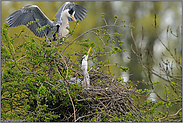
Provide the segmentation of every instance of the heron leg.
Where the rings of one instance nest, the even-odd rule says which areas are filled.
[[[89,75],[86,69],[85,71],[83,71],[84,75],[83,86],[86,88],[84,89],[89,89],[90,87],[90,82]]]
[[[85,74],[86,78],[86,86],[89,90],[90,84],[90,80],[88,71],[86,69],[86,76]]]

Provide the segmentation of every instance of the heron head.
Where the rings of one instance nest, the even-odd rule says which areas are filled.
[[[69,18],[70,16],[76,23],[76,19],[74,17],[75,12],[72,7],[69,11],[68,9]]]
[[[87,53],[87,55],[84,55],[81,60],[81,65],[84,59],[85,62],[86,61],[87,61],[91,48],[91,46]]]
[[[74,11],[72,7],[68,12],[70,15],[73,15]]]
[[[85,54],[81,59],[81,63],[80,61],[81,65],[84,60],[87,61],[87,58]]]

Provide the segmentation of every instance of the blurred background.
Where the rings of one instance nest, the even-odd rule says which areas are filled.
[[[178,56],[182,59],[182,43],[181,39],[182,25],[182,5],[181,1],[172,1],[162,2],[158,1],[150,2],[141,2],[111,1],[74,1],[77,3],[85,7],[88,11],[86,18],[81,22],[80,22],[74,34],[70,39],[71,40],[75,38],[79,35],[92,28],[106,25],[101,17],[101,13],[105,13],[104,17],[109,25],[114,23],[114,16],[118,16],[117,24],[121,25],[121,21],[126,20],[123,24],[127,24],[132,23],[136,27],[133,31],[134,37],[136,41],[142,52],[148,49],[152,52],[153,57],[157,64],[163,59],[167,59],[171,61],[168,57],[164,57],[163,54],[169,55],[164,46],[160,42],[157,37],[154,26],[155,18],[156,13],[157,32],[159,37],[165,45],[167,45],[172,52],[176,47],[176,52]],[[118,64],[129,68],[129,72],[121,72],[116,69],[111,67],[111,71],[117,76],[121,76],[125,82],[129,80],[133,82],[139,81],[138,88],[149,88],[141,81],[148,81],[144,75],[143,70],[140,64],[138,64],[138,59],[134,54],[131,49],[131,45],[133,42],[131,35],[131,31],[129,27],[123,28],[114,28],[113,31],[122,33],[124,35],[119,40],[123,41],[122,49],[125,49],[125,52],[115,54],[105,59],[109,59],[113,63],[118,63]],[[39,6],[42,11],[48,18],[52,20],[59,9],[64,3],[66,1],[5,1],[1,1],[1,25],[6,22],[6,18],[12,13],[17,10],[26,5],[33,4]],[[10,36],[20,31],[24,26],[19,27],[9,29]],[[88,34],[79,39],[80,40],[90,38],[90,41],[95,41],[95,36]],[[155,87],[159,94],[163,94],[163,81],[160,81],[162,86]],[[34,35],[30,30],[26,28],[26,34]],[[155,70],[160,71],[157,65],[153,64],[152,66]],[[179,35],[177,37],[171,34],[167,29],[172,30],[173,33]],[[21,37],[16,42],[17,44],[24,41]],[[157,77],[152,75],[152,80],[157,81]],[[152,94],[150,98],[156,100],[156,96]],[[74,27],[74,22],[70,22],[70,27]],[[181,76],[182,73],[179,73],[175,70],[174,72]],[[151,46],[148,44],[151,43]]]

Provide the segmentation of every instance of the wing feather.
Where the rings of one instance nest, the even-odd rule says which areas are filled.
[[[74,17],[77,21],[78,18],[80,21],[84,20],[84,17],[86,17],[87,11],[87,9],[86,9],[82,6],[72,2],[67,2],[65,3],[64,3],[58,11],[55,16],[56,19],[61,22],[61,16],[63,11],[67,9],[73,9],[75,12]],[[68,18],[69,21],[73,21],[73,19],[69,17]]]
[[[83,6],[76,4],[73,6],[73,10],[75,11],[75,16],[74,14],[75,19],[79,19],[80,21],[84,20],[84,17],[86,17],[87,11]]]
[[[46,16],[39,8],[38,6],[34,5],[30,5],[26,6],[18,10],[13,13],[8,17],[7,17],[6,21],[9,25],[10,27],[14,27],[22,25],[26,25],[30,22],[33,21],[33,23],[27,27],[37,36],[40,37],[46,36],[44,34],[44,32],[50,31],[48,30],[52,30],[50,28],[46,27],[44,31],[43,33],[43,31],[37,32],[36,29],[46,25],[49,24],[51,28],[52,26],[53,28],[53,23],[50,19],[49,20]],[[36,22],[36,20],[37,19],[40,21]]]
[[[65,2],[57,12],[55,16],[56,19],[61,22],[61,17],[60,19],[63,9],[64,11],[65,7],[69,2],[66,2],[66,4]]]

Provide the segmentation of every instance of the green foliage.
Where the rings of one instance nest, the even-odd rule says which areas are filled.
[[[136,29],[135,28],[132,24],[133,23],[129,23],[129,27],[132,29]]]
[[[1,106],[1,121],[9,121],[7,120],[16,121],[39,122],[49,122],[53,121],[57,122],[66,121],[74,121],[73,114],[74,107],[77,114],[84,114],[80,117],[89,115],[86,113],[92,113],[96,116],[100,116],[100,119],[96,117],[91,117],[91,119],[83,118],[82,121],[103,122],[160,122],[163,117],[167,116],[169,109],[174,105],[179,102],[181,97],[177,98],[178,101],[172,101],[170,98],[170,89],[165,86],[164,94],[166,97],[166,101],[158,100],[156,102],[146,98],[151,94],[150,89],[135,89],[135,84],[130,80],[126,82],[126,85],[122,85],[123,79],[110,72],[110,67],[113,66],[118,69],[123,73],[129,71],[129,68],[120,66],[117,62],[113,63],[108,59],[100,59],[103,57],[108,57],[116,53],[121,53],[126,51],[120,46],[123,46],[123,41],[119,40],[124,34],[117,32],[111,33],[107,26],[98,27],[85,32],[72,41],[72,43],[64,42],[62,46],[51,45],[51,47],[46,47],[46,43],[42,40],[38,38],[24,34],[24,29],[17,33],[11,38],[8,33],[9,28],[7,24],[4,24],[4,26],[1,30],[1,38],[2,42],[1,53],[2,69],[1,67],[2,76],[1,95],[2,93]],[[121,109],[114,111],[106,110],[105,106],[96,108],[94,112],[89,112],[92,106],[97,102],[103,101],[101,96],[96,96],[93,98],[89,98],[92,94],[85,98],[82,95],[84,90],[80,84],[71,84],[67,82],[73,76],[80,76],[81,70],[78,66],[80,66],[79,60],[76,60],[76,57],[80,57],[87,53],[89,47],[92,47],[89,58],[93,63],[92,67],[97,73],[91,71],[91,75],[99,76],[103,75],[102,78],[98,78],[94,80],[94,84],[99,85],[103,82],[106,87],[115,83],[118,89],[124,89],[124,92],[131,96],[127,97],[134,101],[132,103],[137,109],[121,111]],[[95,35],[95,41],[91,41],[90,38],[80,40],[78,39],[87,33],[91,33]],[[21,36],[27,40],[17,46],[14,46],[14,40]],[[75,25],[74,29],[68,28],[69,32],[69,36],[72,36],[75,31],[76,25]],[[37,29],[38,32],[43,30],[49,27],[49,24]],[[159,86],[160,81],[157,81],[150,83],[154,86]],[[129,27],[125,23],[123,27],[128,27],[133,29],[135,28],[130,22]],[[174,87],[177,86],[175,82],[171,80],[170,85]],[[114,77],[110,83],[106,80],[106,76],[110,78]],[[125,90],[131,89],[131,91],[136,93],[129,94]],[[83,104],[78,101],[86,99]],[[70,51],[73,47],[77,48],[71,52]],[[91,107],[87,107],[84,105],[91,104]],[[146,99],[140,100],[142,95]],[[105,13],[102,13],[102,18],[104,18]],[[124,108],[127,104],[128,100],[124,104]],[[111,102],[107,102],[107,106],[109,106]],[[82,48],[79,52],[77,47]],[[30,22],[27,26],[31,24],[36,22]],[[102,91],[96,94],[102,94]],[[113,17],[117,20],[117,16]],[[59,82],[62,78],[63,82]],[[118,105],[114,103],[114,107]],[[159,110],[163,108],[165,111]],[[126,20],[122,21],[126,23]],[[137,83],[141,83],[138,80]],[[115,103],[115,100],[111,100]],[[181,117],[181,111],[179,114]]]
[[[105,14],[106,13],[101,13],[101,17],[103,18]]]
[[[127,72],[129,69],[130,68],[124,67],[120,67],[121,71],[123,72]]]
[[[52,45],[52,47],[47,47],[43,40],[39,43],[37,43],[41,40],[34,36],[30,36],[24,33],[23,35],[24,29],[14,35],[14,37],[9,37],[8,32],[9,27],[5,23],[4,26],[1,30],[1,34],[2,46],[1,50],[2,64],[2,84],[1,88],[2,92],[2,121],[6,121],[9,119],[13,121],[24,120],[30,122],[41,122],[59,121],[60,118],[63,118],[65,113],[70,110],[64,110],[72,106],[69,94],[75,102],[75,107],[79,109],[83,106],[77,102],[81,87],[76,84],[72,85],[65,85],[66,80],[70,78],[73,74],[71,69],[67,67],[68,71],[63,65],[64,58],[60,54],[62,47],[56,47]],[[75,55],[80,54],[85,54],[89,47],[95,48],[95,52],[91,51],[91,58],[102,56],[106,49],[103,45],[110,45],[105,42],[101,43],[101,39],[102,40],[108,39],[110,43],[115,43],[114,38],[110,38],[108,30],[104,29],[100,30],[96,29],[98,34],[96,42],[90,42],[89,38],[83,40],[78,44],[84,48],[80,53],[76,52]],[[94,59],[94,68],[105,68],[105,65],[111,62],[108,60],[102,61],[98,61]],[[20,37],[20,36],[25,37],[26,41],[22,43],[18,44],[18,46],[14,47],[14,40]],[[68,64],[72,63],[72,57],[73,57],[70,53],[66,53],[68,60],[70,60]],[[46,25],[36,30],[39,32],[50,26]],[[113,52],[115,51],[120,52],[122,51],[116,46],[110,46],[115,48]],[[64,78],[65,83],[58,84],[61,78]],[[67,27],[71,36],[74,31]],[[36,20],[36,22],[30,22],[27,26],[31,25],[30,24],[38,22],[40,20]],[[100,100],[101,98],[96,96],[94,100]],[[82,108],[82,112],[86,112],[86,108]],[[122,34],[116,33],[117,36],[122,36]],[[91,102],[91,99],[86,100]],[[60,114],[60,109],[62,111]],[[74,68],[78,69],[77,67]]]

